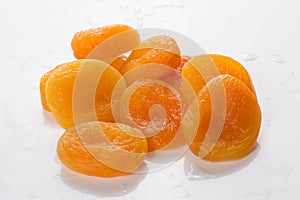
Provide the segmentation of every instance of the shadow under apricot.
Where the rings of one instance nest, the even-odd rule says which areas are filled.
[[[124,176],[109,178],[104,178],[88,176],[84,175],[71,171],[65,167],[63,165],[61,169],[60,177],[64,184],[75,190],[91,195],[98,197],[115,197],[122,196],[131,192],[135,190],[138,186],[141,181],[145,178],[146,174],[129,174]]]
[[[222,162],[210,162],[203,160],[202,160],[198,157],[194,156],[190,151],[187,151],[184,161],[184,173],[188,180],[195,181],[199,181],[207,179],[219,178],[222,177],[235,173],[248,166],[257,156],[261,148],[259,144],[257,144],[254,150],[247,156],[241,159],[237,160]]]
[[[44,122],[44,124],[52,128],[58,129],[62,129],[58,124],[52,115],[52,113],[45,110],[43,110]]]

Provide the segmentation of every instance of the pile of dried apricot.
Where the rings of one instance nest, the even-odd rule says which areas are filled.
[[[145,157],[152,152],[157,152],[187,144],[191,152],[200,159],[216,162],[243,158],[251,152],[255,147],[261,124],[261,113],[255,90],[248,72],[240,63],[229,57],[214,54],[193,56],[181,55],[180,49],[175,39],[166,35],[156,35],[141,42],[138,31],[126,25],[117,24],[80,31],[74,35],[71,44],[75,56],[78,60],[61,64],[43,75],[40,81],[40,90],[42,106],[47,111],[51,112],[57,122],[65,131],[58,141],[57,152],[59,158],[65,166],[74,171],[87,175],[103,177],[113,177],[135,172],[143,165]],[[182,136],[186,139],[174,145],[176,136]]]

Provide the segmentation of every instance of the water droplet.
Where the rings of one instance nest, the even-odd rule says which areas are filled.
[[[24,148],[25,151],[32,151],[33,150],[32,145],[30,142],[26,142],[28,143],[25,143]]]
[[[243,60],[246,61],[253,61],[257,59],[259,57],[255,54],[249,53],[243,55]]]
[[[300,96],[300,89],[293,89],[295,90],[290,90],[291,93],[299,94]]]
[[[136,5],[134,9],[135,14],[136,13],[140,13],[141,11],[141,7],[137,5]]]
[[[3,175],[0,180],[0,193],[5,192],[9,192],[7,191],[11,192],[15,191],[15,187],[12,181],[5,175]]]
[[[57,53],[57,50],[56,49],[52,49],[48,51],[44,54],[47,56],[53,55]]]
[[[202,180],[200,176],[196,175],[194,175],[188,174],[186,178],[191,181],[200,180]]]
[[[179,197],[183,198],[187,198],[191,196],[191,195],[187,188],[182,185],[184,184],[177,186],[172,188],[174,194]]]
[[[54,162],[59,165],[61,165],[61,163],[57,155],[56,154],[53,158]]]
[[[179,182],[181,183],[175,185],[170,188],[173,189],[179,188],[183,186],[183,181]]]
[[[136,27],[139,28],[143,28],[143,20],[142,16],[138,16],[136,17],[137,23]]]
[[[33,191],[33,189],[28,190],[30,191],[26,191],[28,192],[23,195],[30,198],[35,198],[39,197],[35,194],[37,193]]]
[[[270,127],[270,121],[268,120],[266,120],[266,127]]]
[[[29,198],[36,198],[38,197],[31,194],[25,194],[24,196],[28,197]]]
[[[124,184],[120,185],[120,187],[123,193],[126,193],[127,191],[126,186],[127,185]]]
[[[179,197],[186,198],[191,197],[191,195],[189,191],[185,188],[184,190],[185,192]]]
[[[57,177],[61,179],[75,179],[73,178],[77,176],[74,174],[57,174],[56,176],[55,174],[55,179]]]
[[[30,90],[35,90],[39,89],[39,86],[36,84],[32,84],[34,85],[31,85],[27,88]]]
[[[186,1],[178,0],[179,1],[174,1],[173,4],[174,7],[185,7],[187,3]]]
[[[263,99],[266,101],[271,101],[273,99],[269,96],[268,96]]]
[[[188,173],[186,178],[191,181],[200,181],[208,179],[214,178],[214,176],[210,174],[202,175],[189,174]]]
[[[167,1],[161,3],[156,6],[157,8],[161,8],[174,7],[182,7],[186,6],[187,2],[186,4],[186,1],[179,0],[175,1],[177,0],[169,1],[171,0]]]
[[[150,10],[151,11],[147,11],[145,14],[145,16],[150,16],[154,15],[154,11]]]
[[[131,17],[132,16],[128,15],[125,17],[125,21],[131,21]]]
[[[120,10],[123,12],[128,12],[128,4],[123,2],[121,2],[120,5]]]
[[[293,70],[292,71],[291,69],[290,74],[292,77],[295,73],[295,71]]]
[[[190,167],[189,170],[186,175],[186,178],[191,181],[201,181],[203,180],[215,178],[216,177],[212,174],[204,170],[195,164],[192,164],[188,167]]]
[[[285,60],[283,58],[276,54],[272,55],[272,61],[278,63],[285,63]]]
[[[92,17],[88,18],[88,23],[92,26],[100,26],[98,25],[102,22],[101,21],[99,18],[95,17]]]
[[[16,190],[16,187],[12,186],[12,188],[11,186],[9,190],[12,192]]]
[[[173,5],[171,1],[166,1],[164,2],[163,2],[159,4],[155,7],[160,8],[172,7]]]

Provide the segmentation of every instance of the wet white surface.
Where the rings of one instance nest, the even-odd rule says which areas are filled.
[[[299,63],[300,35],[299,21],[300,15],[298,1],[287,0],[246,1],[230,0],[226,1],[158,0],[151,1],[139,0],[118,1],[114,0],[69,1],[39,1],[35,0],[21,1],[14,0],[1,2],[0,13],[1,34],[0,41],[0,84],[1,93],[0,103],[0,199],[10,200],[15,199],[25,200],[30,199],[131,199],[183,199],[230,200],[299,199],[300,171],[300,136],[298,127],[300,120],[300,67]],[[263,113],[263,118],[258,147],[250,156],[233,165],[213,165],[195,162],[188,154],[174,164],[162,170],[148,174],[106,180],[79,175],[69,171],[62,166],[55,153],[57,140],[63,131],[54,121],[49,114],[43,112],[40,103],[38,86],[40,75],[60,63],[73,60],[70,42],[74,33],[79,30],[112,23],[125,23],[135,27],[164,28],[179,32],[193,39],[209,53],[218,53],[228,55],[242,62],[252,76]]]

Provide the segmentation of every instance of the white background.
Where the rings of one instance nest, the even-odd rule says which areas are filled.
[[[66,1],[54,0],[48,1],[30,0],[24,1],[18,0],[0,1],[0,65],[1,69],[0,78],[0,199],[6,200],[15,199],[23,200],[28,199],[100,199],[188,199],[227,200],[297,199],[300,195],[299,187],[300,183],[300,133],[299,128],[300,120],[300,61],[299,57],[300,41],[300,5],[297,0],[244,0],[226,0],[173,1],[157,0],[150,1],[140,0],[119,1],[115,0]],[[258,142],[260,146],[249,157],[241,161],[237,165],[220,170],[220,166],[204,166],[207,172],[193,164],[189,158],[183,158],[161,171],[140,176],[136,175],[117,179],[106,180],[87,177],[72,173],[65,169],[56,157],[56,142],[63,131],[48,114],[43,112],[40,103],[38,86],[41,75],[58,64],[74,59],[70,46],[70,42],[74,33],[81,30],[113,23],[125,23],[137,28],[147,27],[156,28],[164,28],[179,32],[193,39],[209,53],[218,53],[230,56],[242,62],[252,76],[257,92],[263,115],[262,125]],[[248,61],[243,58],[248,53]]]

